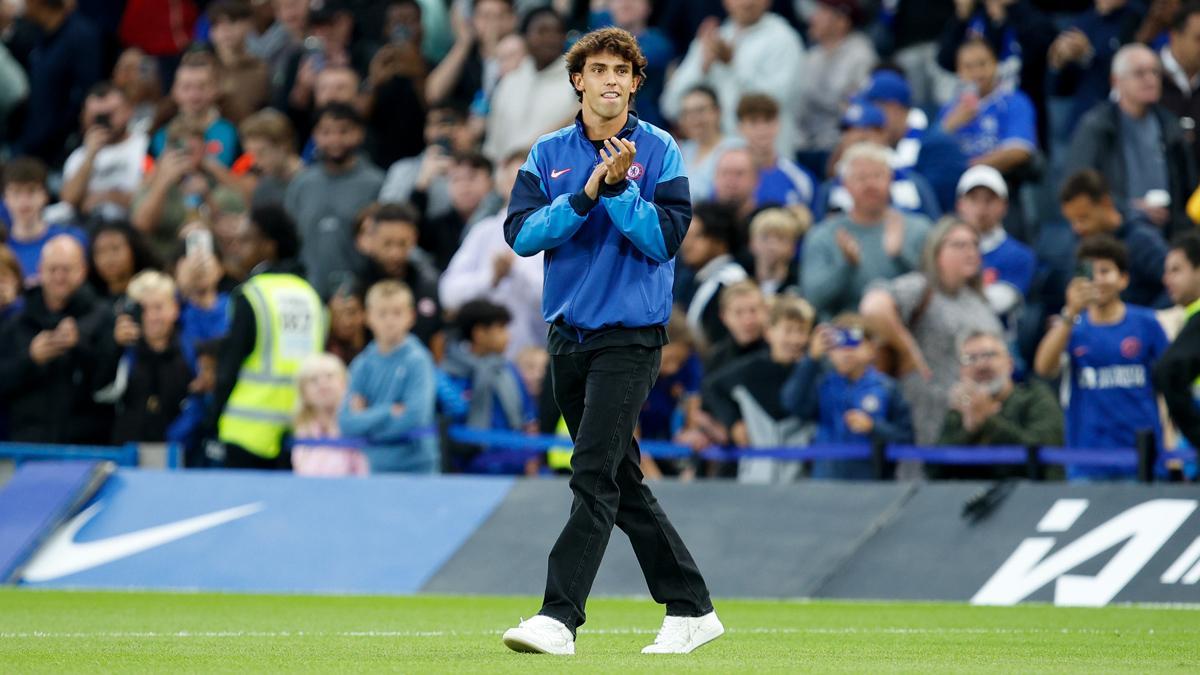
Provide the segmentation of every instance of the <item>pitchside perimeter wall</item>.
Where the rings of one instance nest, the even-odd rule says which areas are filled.
[[[96,470],[102,481],[81,480],[78,463],[62,463],[59,469],[25,464],[0,493],[0,567],[13,583],[37,587],[134,588],[323,593],[429,593],[537,594],[541,593],[546,555],[571,502],[565,481],[470,477],[318,479],[252,472]],[[701,565],[715,596],[930,599],[997,604],[1037,601],[1096,606],[1113,602],[1200,602],[1200,490],[1186,486],[1018,484],[1012,489],[984,495],[986,508],[964,516],[964,505],[986,493],[987,484],[805,483],[783,486],[748,486],[724,482],[666,483],[654,488]],[[628,539],[616,530],[595,586],[597,595],[646,594]],[[6,533],[22,532],[22,545],[4,546]]]

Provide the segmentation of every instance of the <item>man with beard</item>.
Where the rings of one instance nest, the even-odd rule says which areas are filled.
[[[289,186],[285,196],[284,207],[297,224],[302,243],[300,255],[308,280],[323,298],[328,298],[341,277],[354,271],[356,261],[353,226],[359,211],[374,200],[383,183],[384,173],[359,153],[364,137],[364,124],[359,112],[347,104],[332,103],[317,112],[314,135],[319,160],[299,173]]]
[[[996,333],[980,331],[971,334],[960,343],[959,354],[961,366],[959,382],[950,390],[950,408],[946,416],[939,441],[940,445],[973,446],[1006,445],[1031,446],[1058,446],[1063,444],[1064,426],[1063,415],[1050,388],[1043,383],[1032,380],[1018,384],[1013,382],[1013,361],[1003,337]],[[976,465],[966,466],[936,465],[926,467],[930,477],[979,480],[996,479],[1023,472],[1025,467]]]
[[[438,296],[438,272],[428,260],[428,256],[417,248],[419,233],[418,224],[419,216],[411,206],[401,203],[385,203],[371,206],[364,210],[356,239],[356,246],[364,261],[358,280],[362,282],[362,287],[369,288],[378,282],[389,279],[403,282],[412,291],[415,316],[415,322],[411,332],[435,353],[441,354],[441,347],[435,344],[435,337],[441,329],[441,314]],[[344,294],[346,281],[352,278],[344,274],[334,289],[335,294]]]

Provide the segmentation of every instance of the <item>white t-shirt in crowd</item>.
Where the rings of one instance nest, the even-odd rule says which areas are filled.
[[[94,162],[92,174],[88,184],[88,193],[103,192],[116,190],[133,194],[142,181],[145,158],[150,138],[142,132],[131,132],[126,139],[117,144],[106,146],[98,152]],[[87,150],[82,146],[71,153],[64,166],[64,180],[68,180],[78,172],[83,164]]]

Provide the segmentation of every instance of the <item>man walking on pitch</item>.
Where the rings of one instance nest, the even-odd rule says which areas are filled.
[[[554,394],[574,442],[570,485],[574,498],[569,518],[550,554],[544,602],[539,614],[504,633],[504,643],[515,651],[573,655],[575,630],[585,621],[584,607],[614,524],[628,534],[654,600],[666,605],[666,616],[656,639],[642,653],[688,653],[724,633],[695,562],[645,483],[639,467],[640,450],[633,434],[638,415],[657,376],[672,303],[673,259],[691,221],[690,193],[678,147],[667,133],[641,120],[629,111],[629,100],[644,81],[646,62],[632,34],[611,27],[586,34],[566,56],[570,79],[583,105],[575,124],[540,138],[531,150],[514,188],[505,227],[505,239],[518,255],[529,256],[545,251],[544,319],[552,326],[548,339]]]

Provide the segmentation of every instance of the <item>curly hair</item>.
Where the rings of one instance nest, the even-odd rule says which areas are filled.
[[[641,50],[635,37],[629,32],[619,28],[611,27],[592,31],[581,37],[566,54],[566,64],[569,78],[574,89],[573,74],[582,73],[587,57],[608,52],[632,63],[633,76],[639,80],[639,87],[645,84],[647,76],[646,71],[648,62]],[[582,92],[576,90],[577,98],[582,102]]]

